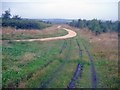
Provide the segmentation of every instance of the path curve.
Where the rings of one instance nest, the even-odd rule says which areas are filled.
[[[18,42],[24,41],[22,42],[28,41],[26,42],[39,41],[45,41],[58,40],[71,38],[76,36],[77,34],[77,33],[69,29],[65,28],[62,28],[68,32],[68,34],[64,36],[54,37],[47,38],[35,39],[30,39],[16,40],[12,40]],[[58,28],[62,27],[60,26],[56,27]]]

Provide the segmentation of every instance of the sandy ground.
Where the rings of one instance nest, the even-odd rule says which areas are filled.
[[[16,40],[12,40],[17,42],[26,41],[30,42],[35,41],[45,41],[58,40],[70,38],[74,37],[78,34],[77,33],[69,29],[65,28],[62,28],[68,32],[68,34],[64,36],[53,37],[47,38],[34,39],[30,39]],[[61,26],[56,27],[59,28],[61,28]]]

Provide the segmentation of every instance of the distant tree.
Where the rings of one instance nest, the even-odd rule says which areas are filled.
[[[11,18],[13,19],[20,20],[22,18],[18,15],[16,15]]]
[[[84,28],[84,21],[80,19],[78,19],[78,22],[77,27],[82,28]]]
[[[70,21],[70,25],[76,27],[77,27],[77,21],[73,20],[72,21],[71,23]]]
[[[10,19],[11,13],[10,14],[10,9],[8,10],[6,10],[5,13],[2,14],[2,18],[5,19]]]

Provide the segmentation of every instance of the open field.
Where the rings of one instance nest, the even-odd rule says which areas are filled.
[[[8,27],[9,28],[2,28],[3,32],[2,30],[2,40],[9,40],[24,39],[32,39],[45,38],[49,37],[62,36],[67,34],[68,33],[64,30],[58,29],[56,24],[55,26],[54,24],[54,26],[41,30],[36,30],[32,29],[34,30],[20,29],[16,30],[16,29]]]
[[[119,84],[120,80],[118,77],[118,64],[117,66],[118,58],[118,43],[117,45],[118,40],[117,33],[107,33],[96,36],[91,32],[86,29],[84,29],[80,30],[66,25],[62,25],[62,27],[67,28],[73,30],[77,33],[77,36],[69,39],[43,42],[13,42],[3,41],[2,44],[2,75],[3,87],[17,87],[22,88],[27,87],[38,88],[42,87],[43,88],[67,88],[71,81],[73,77],[76,70],[77,65],[79,64],[83,66],[79,74],[82,74],[76,78],[74,82],[74,87],[79,88],[89,88],[93,87],[102,88],[116,88],[120,86]],[[21,30],[20,31],[9,28],[3,28],[3,33],[2,38],[3,40],[7,40],[35,38],[41,38],[59,36],[65,35],[68,33],[64,30],[58,29],[56,25],[40,31],[36,30],[25,31]]]

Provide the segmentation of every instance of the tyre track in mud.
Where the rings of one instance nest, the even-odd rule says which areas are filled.
[[[60,65],[52,74],[46,81],[44,81],[40,84],[40,88],[47,88],[47,87],[50,83],[51,82],[57,77],[59,76],[57,75],[61,72],[59,71],[63,71],[61,70],[64,69],[66,62],[70,59],[70,55],[71,45],[71,40],[70,38],[70,43],[67,54],[65,57],[64,62],[61,64]],[[62,50],[63,50],[63,49],[62,48]]]
[[[14,87],[12,88],[16,87],[19,88],[20,83],[25,80],[29,80],[33,75],[36,71],[34,71],[27,73],[26,76],[22,76],[18,79],[15,81],[13,81]],[[40,69],[39,67],[38,70],[42,70],[44,68],[48,65],[52,63],[54,60],[51,60],[41,66],[40,65]],[[53,49],[50,47],[47,49],[49,51],[44,51],[44,54],[41,55],[44,56],[46,52],[50,51],[49,52]],[[28,61],[24,66],[28,65],[29,63]],[[9,82],[8,85],[10,84]],[[30,61],[30,63],[31,63],[31,62]]]
[[[83,57],[82,53],[83,55],[83,50],[81,48],[79,43],[77,39],[76,38],[77,45],[79,48],[79,54],[81,62],[82,60],[82,55]]]
[[[39,69],[39,71],[43,69],[55,61],[53,59],[49,61],[42,66],[41,66],[41,68]],[[67,45],[67,41],[66,40],[63,42],[62,48],[60,49],[60,52],[58,52],[58,54],[61,54],[63,51],[67,46],[66,45]],[[34,73],[33,72],[32,73],[30,73],[27,75],[27,80],[29,80],[33,76]],[[47,51],[43,53],[49,52]],[[52,49],[52,47],[50,49]],[[19,86],[19,83],[18,86]],[[50,52],[50,51],[49,51]],[[61,53],[60,52],[61,52]]]
[[[60,51],[59,53],[60,55],[67,46],[67,41],[65,39],[64,42]]]
[[[60,54],[64,51],[63,50],[67,47],[67,42],[68,41],[64,40],[62,47],[60,50],[61,51],[57,53]],[[53,62],[55,61],[53,59],[49,61],[42,66],[41,67],[39,70],[41,70],[48,66],[49,65]],[[33,76],[34,72],[30,73],[29,73],[26,78],[28,80]],[[18,82],[16,86],[19,87],[20,81],[19,79],[19,84]],[[44,53],[46,53],[45,51]],[[49,50],[49,52],[50,52],[50,51]]]
[[[73,76],[70,83],[69,84],[67,88],[76,88],[76,82],[79,77],[82,77],[82,73],[83,67],[81,64],[78,64]]]
[[[75,71],[73,76],[67,88],[76,88],[76,83],[79,77],[80,79],[82,76],[83,67],[83,63],[78,63],[78,64]],[[79,49],[79,54],[81,62],[82,60],[82,52],[83,50],[81,48],[79,43],[77,39],[76,38],[76,42]]]
[[[61,54],[63,51],[67,46],[67,42],[66,39],[63,43],[62,47],[59,53]],[[45,64],[44,65],[43,67],[46,67],[54,61],[55,60],[51,60]],[[42,67],[42,69],[43,69],[43,68]]]
[[[88,55],[90,61],[91,69],[92,83],[91,81],[92,85],[92,88],[97,88],[97,77],[95,68],[94,63],[94,59],[92,55],[86,46],[85,43],[84,44],[82,40],[83,47],[84,45],[85,50]]]

